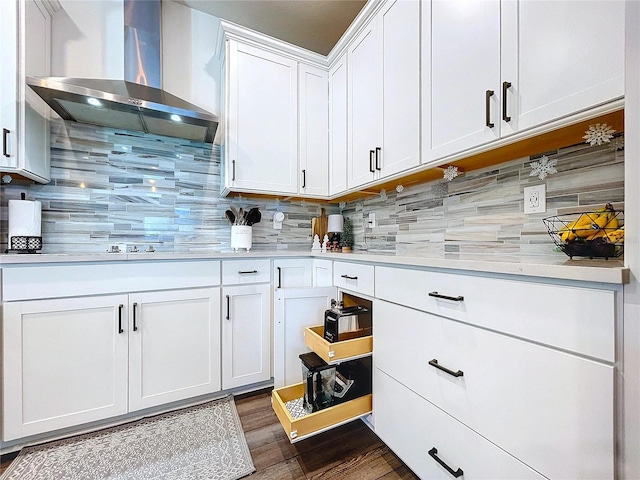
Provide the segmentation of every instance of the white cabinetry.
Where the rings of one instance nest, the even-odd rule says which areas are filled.
[[[383,378],[375,387],[375,402],[387,374],[407,398],[417,394],[424,402],[449,414],[451,418],[475,432],[547,478],[614,478],[614,372],[615,290],[605,290],[601,284],[580,286],[540,283],[441,272],[383,267],[376,267],[375,280],[376,299],[374,313],[376,379]],[[388,405],[390,396],[380,405],[374,405],[376,431],[408,462],[413,453],[392,426],[398,414]],[[449,429],[433,436],[433,446],[467,474],[465,455],[453,455],[450,448],[441,449],[438,445],[452,445]],[[503,474],[497,477],[487,464],[470,478],[519,478]],[[474,464],[479,452],[468,449],[469,464]],[[432,458],[432,468],[440,468],[438,461]]]
[[[298,122],[297,87],[298,83],[297,62],[291,58],[233,40],[227,40],[227,54],[226,59],[227,75],[226,84],[227,90],[225,164],[226,171],[224,193],[233,191],[298,194]]]
[[[377,179],[386,177],[419,164],[420,146],[420,108],[418,99],[420,95],[420,2],[412,0],[407,1],[389,0],[378,13],[348,47],[348,102],[349,106],[348,187],[353,188]]]
[[[329,122],[330,132],[329,195],[336,195],[347,190],[347,168],[348,146],[347,136],[348,132],[347,73],[347,55],[343,54],[331,67],[329,73]]]
[[[329,193],[329,177],[328,86],[328,74],[326,70],[300,63],[298,68],[299,110],[299,156],[300,166],[299,193],[307,197],[327,197]]]
[[[313,260],[310,258],[305,259],[302,258],[298,259],[280,259],[274,260],[273,284],[275,289],[302,287],[311,287],[313,282],[312,275],[312,268]]]
[[[215,288],[140,293],[129,295],[129,384],[129,410],[137,410],[214,392],[220,390],[220,287]]]
[[[423,164],[493,141],[510,134],[566,117],[619,98],[623,97],[624,37],[624,2],[597,1],[580,4],[570,1],[555,2],[434,0],[423,4],[422,19],[424,34],[422,38]]]
[[[271,314],[270,259],[252,259],[254,260],[223,261],[223,286],[222,295],[223,299],[221,323],[222,353],[222,389],[228,389],[265,381],[271,379]],[[235,274],[237,279],[233,280]]]
[[[127,400],[128,375],[127,295],[108,296],[3,303],[3,440],[7,441],[39,433],[124,414],[128,411]]]
[[[274,299],[274,387],[279,388],[287,385],[299,383],[302,379],[301,365],[299,355],[309,351],[305,343],[304,336],[305,328],[324,324],[324,312],[331,307],[331,299],[337,299],[337,289],[333,287],[325,287],[323,288],[298,288],[280,289],[276,291]]]
[[[37,95],[26,86],[25,75],[46,76],[50,74],[51,16],[41,3],[30,0],[22,0],[13,2],[0,2],[0,13],[4,23],[0,32],[1,38],[0,85],[2,92],[0,103],[0,122],[2,129],[2,154],[0,158],[0,172],[14,173],[42,183],[47,183],[50,179],[49,108]]]
[[[2,285],[3,311],[2,322],[3,376],[3,442],[117,416],[145,408],[220,391],[220,288],[220,262],[214,261],[169,262],[88,264],[3,267]]]

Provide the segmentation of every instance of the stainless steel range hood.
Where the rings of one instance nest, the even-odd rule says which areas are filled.
[[[218,117],[161,89],[161,41],[161,0],[124,0],[124,32],[125,36],[124,69],[125,80],[88,79],[57,77],[40,78],[27,76],[26,83],[57,112],[63,119],[107,127],[143,132],[211,143],[214,138],[218,124]]]

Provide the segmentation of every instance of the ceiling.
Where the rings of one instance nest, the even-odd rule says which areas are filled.
[[[366,0],[178,0],[184,4],[195,9],[243,26],[309,50],[326,56],[331,50],[366,3]]]

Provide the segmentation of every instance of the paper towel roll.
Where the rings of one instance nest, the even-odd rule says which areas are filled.
[[[9,200],[8,204],[9,222],[8,228],[9,236],[9,240],[15,236],[41,236],[41,201],[15,200]]]

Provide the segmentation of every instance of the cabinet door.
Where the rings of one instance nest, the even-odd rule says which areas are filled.
[[[0,166],[13,168],[17,168],[17,135],[16,128],[17,124],[16,113],[17,80],[16,71],[17,59],[16,55],[17,49],[18,22],[17,17],[18,2],[4,2],[0,3],[0,16],[2,20],[2,28],[0,28],[0,68],[0,90],[2,94],[0,98],[0,126],[3,132],[2,141],[2,155],[0,155]]]
[[[306,196],[327,197],[329,193],[328,181],[329,169],[328,103],[328,71],[306,65],[299,64],[299,116],[300,180],[300,193]]]
[[[191,289],[133,294],[129,296],[130,321],[129,326],[130,375],[129,406],[130,411],[136,410],[213,392],[220,390],[220,287],[213,288]]]
[[[288,58],[231,40],[228,44],[227,131],[226,179],[228,188],[232,190],[278,193],[298,193],[298,155],[297,62]]]
[[[420,159],[420,78],[420,2],[416,0],[390,0],[379,14],[379,24],[382,43],[383,79],[383,127],[382,150],[379,154],[378,166],[382,178],[419,165]]]
[[[276,289],[285,288],[310,287],[312,284],[312,259],[279,259],[274,261],[274,273],[273,284]]]
[[[106,296],[4,303],[3,311],[3,440],[7,441],[35,434],[81,424],[127,413],[128,345],[126,295]]]
[[[382,69],[380,37],[377,26],[377,18],[374,18],[354,40],[348,48],[348,91],[349,113],[350,122],[348,126],[348,188],[357,187],[375,179],[376,175],[375,155],[380,155],[381,144],[382,120],[383,107],[382,102]]]
[[[304,342],[304,329],[311,326],[324,325],[324,312],[330,308],[331,300],[337,298],[337,289],[333,287],[325,287],[325,288],[281,289],[276,292],[274,302],[274,387],[277,388],[302,382],[302,373],[299,355],[309,351]]]
[[[330,138],[330,163],[329,192],[332,196],[347,191],[347,167],[348,145],[347,139],[348,131],[347,75],[347,55],[343,54],[340,58],[331,68],[329,72],[329,106]]]
[[[538,125],[623,97],[624,93],[624,2],[600,0],[579,3],[570,0],[502,2],[502,80],[511,82],[512,86],[507,91],[507,112],[511,120],[502,124],[502,135]]]
[[[49,126],[50,108],[40,97],[25,84],[24,75],[46,77],[50,74],[51,18],[44,8],[33,0],[28,0],[21,4],[24,11],[24,19],[22,24],[21,45],[20,49],[22,70],[19,86],[20,98],[19,115],[21,169],[35,176],[39,181],[48,182],[50,178],[50,130]]]
[[[270,284],[257,284],[231,287],[223,287],[222,324],[222,389],[228,389],[268,380],[271,376],[271,326],[270,303]]]
[[[430,26],[428,48],[423,48],[422,54],[431,76],[424,76],[422,81],[423,115],[429,118],[422,123],[429,129],[423,131],[423,163],[491,141],[499,137],[498,105],[501,93],[500,86],[500,2],[491,0],[470,2],[466,0],[434,0],[431,4],[431,16],[423,16]]]

